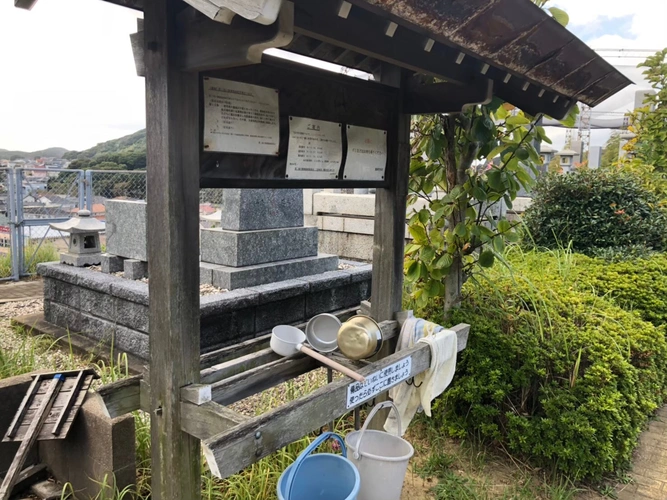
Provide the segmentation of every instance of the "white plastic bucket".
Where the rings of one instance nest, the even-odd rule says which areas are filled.
[[[398,410],[392,402],[386,401],[375,406],[369,415],[360,431],[355,431],[348,434],[344,440],[351,451],[349,458],[359,471],[361,482],[358,500],[400,500],[403,484],[409,461],[415,452],[412,446],[408,441],[401,438],[401,425]],[[378,411],[386,407],[393,409],[397,415],[398,437],[382,431],[367,430],[367,426]]]

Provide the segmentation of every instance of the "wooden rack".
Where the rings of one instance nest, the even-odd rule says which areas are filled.
[[[201,377],[214,382],[206,384],[192,384],[181,389],[180,413],[183,431],[202,441],[204,455],[213,474],[223,479],[229,476],[351,411],[347,404],[347,388],[353,381],[346,377],[340,378],[313,392],[251,419],[226,407],[231,404],[314,370],[320,366],[315,360],[301,355],[279,359],[268,349],[269,335],[236,346],[210,353],[202,364]],[[102,399],[111,418],[139,409],[150,411],[146,404],[148,387],[141,375],[100,387],[97,392]],[[410,378],[426,370],[430,364],[430,349],[425,343],[370,363],[346,361],[363,375],[369,375],[407,358],[411,358]],[[397,321],[385,321],[380,324],[386,343],[397,337],[399,327]],[[460,324],[452,328],[457,334],[459,351],[465,349],[470,325]],[[371,399],[370,397],[357,403],[355,410]],[[212,361],[221,359],[225,361],[209,366]]]

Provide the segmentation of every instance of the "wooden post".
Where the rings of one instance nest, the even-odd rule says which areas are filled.
[[[371,305],[371,314],[376,321],[394,320],[394,314],[402,310],[403,276],[407,198],[410,154],[410,115],[402,114],[402,95],[396,118],[398,122],[396,141],[393,141],[394,148],[389,150],[387,169],[393,177],[392,187],[385,189],[376,190]],[[399,67],[385,65],[382,70],[382,82],[397,87],[403,87],[402,71]],[[379,431],[383,426],[388,411],[383,409],[368,427]],[[376,357],[386,357],[395,351],[396,339],[385,343]],[[386,392],[375,399],[378,403],[387,399]]]
[[[198,75],[179,72],[173,65],[179,41],[176,35],[175,22],[177,10],[182,4],[175,0],[151,0],[146,2],[144,11],[147,124],[147,208],[149,280],[150,396],[152,452],[152,497],[158,500],[191,500],[200,498],[200,441],[181,430],[181,388],[199,381],[199,237],[198,232],[199,168]]]

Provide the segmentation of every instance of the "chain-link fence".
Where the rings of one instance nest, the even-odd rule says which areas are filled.
[[[91,216],[106,222],[106,204],[109,199],[119,200],[146,201],[146,171],[78,170],[34,168],[0,168],[0,280],[14,279],[35,273],[38,262],[57,260],[59,252],[67,248],[67,236],[50,228],[49,223],[65,221],[76,215],[82,207],[90,210]],[[223,189],[202,189],[200,193],[200,214],[203,227],[210,227],[218,221],[222,200]]]
[[[11,279],[12,275],[12,245],[10,221],[10,176],[14,172],[7,168],[0,168],[0,280],[4,280]]]

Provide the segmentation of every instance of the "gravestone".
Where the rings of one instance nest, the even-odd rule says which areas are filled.
[[[337,269],[338,257],[318,253],[318,232],[317,227],[304,227],[303,190],[239,189],[224,189],[220,229],[201,229],[201,261],[207,272],[202,277],[210,275],[213,285],[229,289],[255,286],[267,283],[317,274]]]
[[[128,259],[134,259],[147,262],[146,203],[142,201],[112,200],[106,200],[106,239],[107,253],[116,256]]]

